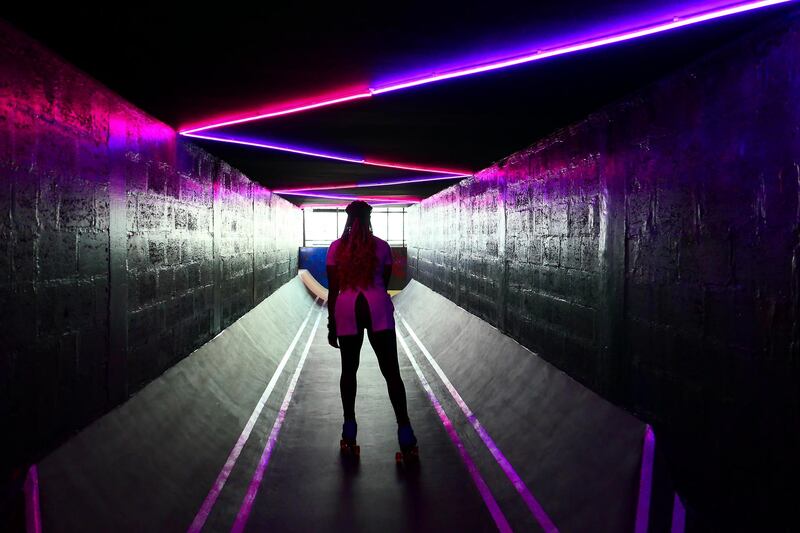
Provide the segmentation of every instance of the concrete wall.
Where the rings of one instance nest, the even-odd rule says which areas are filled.
[[[4,332],[0,340],[0,418],[3,422],[3,469],[35,458],[43,451],[120,402],[223,329],[295,275],[302,232],[301,212],[226,164],[178,138],[172,129],[148,116],[12,28],[0,23],[0,298],[0,319]]]
[[[800,378],[800,238],[800,22],[795,15],[777,26],[760,28],[688,68],[549,137],[425,201],[409,212],[409,269],[411,276],[499,327],[589,387],[652,423],[688,509],[691,530],[776,530],[766,526],[799,519],[788,510],[797,497],[798,453],[800,446]]]

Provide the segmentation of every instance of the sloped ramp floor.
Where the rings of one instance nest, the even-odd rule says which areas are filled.
[[[489,531],[506,528],[521,531],[544,530],[497,460],[498,451],[555,526],[562,531],[629,531],[633,529],[644,423],[618,410],[489,325],[414,281],[394,299],[398,314],[399,355],[412,421],[419,439],[422,461],[418,470],[395,467],[396,424],[375,356],[366,340],[362,351],[356,411],[359,425],[360,463],[342,460],[338,448],[341,419],[338,352],[326,344],[326,310],[297,277],[229,328],[46,458],[39,466],[43,531],[333,531]],[[436,362],[475,417],[469,421],[422,349]],[[477,419],[496,445],[493,455],[473,427]],[[270,381],[274,385],[258,417],[252,415]],[[251,419],[256,420],[249,438],[243,440],[243,431]],[[486,490],[498,506],[493,512],[486,506]],[[430,391],[424,390],[412,360],[429,384]],[[452,422],[455,438],[443,427],[442,417]],[[231,451],[240,442],[241,452],[232,464]],[[430,396],[441,402],[441,412],[433,408]],[[476,479],[485,480],[485,491],[480,493]],[[465,465],[464,457],[476,465],[471,473]]]

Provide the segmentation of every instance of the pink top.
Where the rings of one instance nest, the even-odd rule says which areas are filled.
[[[395,325],[393,315],[394,307],[383,281],[384,266],[392,266],[391,248],[387,242],[379,238],[373,236],[376,242],[376,253],[378,259],[372,283],[370,287],[363,289],[340,289],[334,310],[337,336],[353,335],[357,334],[355,307],[356,299],[359,293],[363,293],[369,305],[371,319],[373,331],[378,331],[394,329]],[[326,266],[336,266],[335,258],[336,250],[340,243],[341,239],[337,239],[330,244],[326,259]]]

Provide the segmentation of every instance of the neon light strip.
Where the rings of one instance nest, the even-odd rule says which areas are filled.
[[[231,138],[210,136],[191,133],[182,133],[180,134],[191,138],[195,138],[213,141],[224,142],[242,145],[275,150],[288,152],[297,154],[336,160],[353,163],[363,164],[365,160],[329,153],[317,152],[281,145],[277,145],[251,141],[240,140]]]
[[[181,135],[188,137],[212,141],[223,142],[268,149],[288,152],[298,154],[372,166],[413,170],[441,174],[453,174],[464,175],[465,171],[406,166],[404,164],[350,157],[331,153],[311,151],[311,150],[298,148],[287,145],[278,145],[232,138],[228,137],[221,137],[191,133],[181,133]]]
[[[433,74],[429,76],[414,80],[392,84],[370,90],[373,95],[414,87],[426,84],[496,70],[553,57],[596,48],[660,33],[687,26],[711,20],[779,4],[787,3],[795,0],[766,0],[755,2],[750,2],[729,7],[696,14],[683,18],[634,30],[630,30],[609,36],[538,51],[534,53],[515,58],[493,62],[482,65],[467,67],[439,74]]]
[[[183,136],[201,131],[263,119],[271,118],[334,105],[354,100],[431,83],[510,67],[540,60],[618,43],[660,33],[695,24],[776,5],[788,3],[796,0],[762,0],[736,4],[726,7],[698,13],[664,22],[607,36],[536,51],[519,57],[491,62],[480,65],[466,66],[439,74],[435,73],[428,76],[381,86],[331,99],[327,98],[306,105],[291,107],[279,111],[254,115],[238,119],[219,122],[180,131]]]
[[[416,373],[431,403],[435,409],[448,435],[458,451],[468,471],[491,515],[499,531],[511,533],[513,531],[499,506],[473,460],[469,454],[451,422],[417,363],[402,335],[398,335],[397,338]]]
[[[279,194],[285,194],[302,192],[307,191],[333,190],[340,189],[354,188],[358,187],[358,183],[352,183],[350,184],[342,184],[331,186],[314,186],[299,188],[277,189],[273,190],[274,193]]]
[[[260,485],[274,449],[300,375],[316,333],[325,307],[321,307],[302,354],[291,380],[257,467],[254,473],[243,501],[230,533],[242,533],[245,527],[253,506]]]
[[[329,194],[299,191],[301,192],[273,191],[277,194],[293,196],[302,196],[320,198],[346,200],[353,200],[399,202],[417,202],[421,201],[420,198],[407,196],[356,196],[336,194]]]
[[[317,204],[308,203],[300,205],[302,209],[309,208],[345,208],[349,205],[348,203],[328,204]],[[416,204],[420,202],[402,201],[404,202],[380,203],[369,203],[373,207],[393,207]]]
[[[652,487],[653,467],[655,444],[655,438],[654,433],[650,425],[646,425],[643,446],[638,500],[635,527],[635,533],[647,533],[648,529],[650,504]]]
[[[360,92],[338,98],[319,101],[311,104],[290,108],[284,110],[266,113],[234,120],[230,120],[185,130],[179,132],[184,135],[221,127],[239,124],[263,119],[267,119],[319,108],[338,104],[358,99],[371,97],[371,92]]]
[[[685,509],[677,493],[675,493],[674,497],[673,512],[672,516],[671,533],[684,533],[685,529]]]
[[[188,530],[189,533],[197,533],[201,531],[237,461],[239,456],[251,433],[288,360],[295,348],[300,337],[306,326],[317,299],[315,299],[292,341],[283,356],[271,379],[266,387],[219,474],[202,504]]]
[[[383,160],[365,159],[364,164],[375,166],[408,170],[444,174],[469,175],[473,173],[462,170],[446,169],[442,169],[426,167],[412,166]]]
[[[25,500],[26,533],[42,533],[40,500],[38,470],[37,465],[33,464],[28,470],[24,484]]]
[[[545,532],[552,533],[557,533],[558,529],[532,494],[525,483],[493,440],[447,377],[441,368],[422,343],[402,315],[398,311],[397,315],[406,329],[464,414],[470,424],[479,436],[521,497],[536,520]]]
[[[411,183],[459,179],[471,177],[471,174],[455,174],[447,176],[434,176],[430,177],[424,176],[392,180],[388,180],[368,182],[357,182],[346,184],[325,185],[300,188],[293,188],[274,190],[273,193],[284,194],[308,191],[330,190],[387,186]]]

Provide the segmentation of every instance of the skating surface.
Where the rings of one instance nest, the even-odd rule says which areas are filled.
[[[204,525],[203,531],[230,531],[236,517],[320,309],[297,280],[226,331],[151,384],[124,405],[97,421],[46,459],[40,466],[44,531],[186,531],[195,518],[267,384],[305,317],[309,318],[282,373]],[[400,354],[401,371],[406,384],[409,408],[421,444],[423,463],[413,474],[398,469],[395,463],[396,423],[374,352],[365,338],[358,378],[357,410],[361,456],[357,464],[340,458],[339,443],[342,419],[338,383],[340,368],[338,351],[327,345],[324,316],[314,337],[248,520],[246,531],[391,531],[495,530],[493,522],[407,360]]]
[[[205,531],[230,531],[238,525],[245,531],[495,531],[506,522],[515,531],[542,531],[542,519],[532,510],[537,504],[562,531],[631,531],[635,512],[643,424],[621,412],[493,328],[415,282],[395,299],[397,308],[477,417],[468,418],[404,323],[398,320],[399,356],[411,419],[419,441],[420,465],[411,469],[396,466],[396,425],[384,381],[367,338],[362,349],[356,406],[360,460],[341,459],[339,443],[342,420],[338,383],[340,371],[339,353],[326,344],[325,312],[296,278],[221,334],[43,460],[39,465],[43,531],[120,532],[188,531],[193,524]],[[267,463],[262,458],[271,432],[275,445]],[[271,379],[275,383],[259,414],[257,407]],[[493,450],[475,429],[477,424],[491,435]],[[244,446],[234,462],[231,453],[238,441]],[[256,421],[248,438],[244,438],[249,419]],[[442,404],[438,411],[432,406],[431,394]],[[243,505],[250,488],[253,506]],[[519,476],[515,486],[508,468]]]
[[[245,531],[276,531],[297,532],[320,531],[495,531],[492,520],[407,361],[400,358],[402,376],[406,385],[409,409],[415,429],[420,437],[424,461],[416,471],[398,470],[394,460],[397,447],[396,424],[383,377],[380,372],[374,352],[365,339],[358,376],[356,408],[360,461],[341,459],[339,446],[342,418],[338,384],[340,369],[338,352],[327,344],[325,328],[320,327],[314,339],[280,434],[279,442],[269,464]],[[225,516],[220,525],[231,522],[234,516]]]

